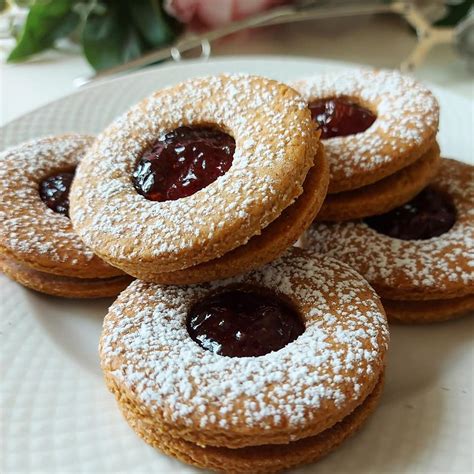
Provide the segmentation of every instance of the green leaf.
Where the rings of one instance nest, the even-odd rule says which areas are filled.
[[[138,32],[130,21],[129,14],[122,1],[116,1],[108,3],[106,12],[102,14],[91,12],[87,18],[83,29],[82,38],[82,43],[85,56],[95,70],[99,70],[112,67],[135,58],[142,54],[145,46]]]
[[[465,17],[468,15],[469,11],[472,7],[472,0],[467,0],[454,4],[450,4],[446,5],[448,12],[442,19],[435,23],[436,26],[454,26],[458,23]]]
[[[30,8],[24,28],[15,48],[11,52],[7,59],[9,61],[17,61],[22,60],[53,46],[56,40],[70,34],[79,25],[79,16],[71,9],[75,0],[36,0],[34,4]]]
[[[174,40],[181,30],[181,25],[175,20],[166,14],[163,9],[159,0],[135,0],[128,3],[133,22],[148,45],[152,47],[157,47],[169,44]]]

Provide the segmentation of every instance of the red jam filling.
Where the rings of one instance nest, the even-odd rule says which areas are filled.
[[[74,176],[74,172],[64,172],[48,177],[41,182],[39,191],[41,199],[49,208],[55,212],[69,217],[69,195],[70,189]]]
[[[135,189],[148,200],[159,201],[175,200],[189,196],[206,187],[228,171],[232,163],[235,149],[235,141],[231,136],[214,128],[206,127],[187,127],[183,126],[169,132],[155,142],[151,148],[147,150],[138,162],[133,173],[132,178]]]
[[[294,340],[304,332],[305,326],[296,311],[276,296],[270,296],[255,292],[238,290],[230,290],[225,292],[211,296],[196,304],[192,309],[187,318],[187,329],[192,339],[205,349],[222,356],[237,357],[245,357],[260,356],[282,348]]]
[[[318,124],[321,131],[321,138],[325,139],[340,136],[346,136],[362,132],[369,128],[374,122],[376,117],[372,112],[359,105],[342,98],[334,98],[330,99],[323,99],[310,102],[309,107],[313,120]]]
[[[449,196],[432,187],[427,187],[408,203],[389,212],[383,215],[366,218],[365,222],[376,231],[394,238],[405,240],[421,240],[428,239],[442,235],[451,229],[456,220],[456,209]]]

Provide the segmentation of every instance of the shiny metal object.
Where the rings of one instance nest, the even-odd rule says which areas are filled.
[[[206,60],[210,57],[211,53],[211,45],[208,38],[201,40],[199,45],[201,49],[200,57]],[[177,62],[182,60],[181,51],[189,51],[193,46],[190,48],[184,48],[180,49],[179,47],[172,46],[170,50],[170,54],[172,59]]]

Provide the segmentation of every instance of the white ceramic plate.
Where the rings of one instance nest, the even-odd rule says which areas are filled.
[[[34,293],[0,276],[0,309],[2,369],[1,376],[2,426],[1,473],[190,473],[198,471],[157,452],[138,439],[122,418],[102,381],[97,356],[97,345],[103,317],[112,300],[92,301],[63,300]],[[467,317],[457,321],[423,327],[393,327],[385,392],[379,408],[362,431],[317,465],[303,467],[294,471],[300,473],[471,473],[473,468],[473,318]],[[1,131],[5,147],[33,137],[68,131],[97,132],[130,105],[157,88],[194,76],[222,72],[249,72],[287,80],[300,76],[348,67],[344,64],[288,58],[255,57],[218,60],[208,63],[192,62],[177,66],[159,67],[98,84],[36,110],[6,125]],[[440,142],[444,155],[473,162],[472,124],[472,103],[439,88],[433,88],[441,103]]]

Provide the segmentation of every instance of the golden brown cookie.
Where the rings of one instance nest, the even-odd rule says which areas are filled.
[[[25,285],[44,292],[76,297],[82,295],[88,297],[93,279],[102,280],[95,285],[94,296],[108,296],[118,290],[116,277],[123,276],[123,272],[105,263],[91,252],[82,242],[73,230],[67,214],[68,206],[68,190],[77,164],[93,141],[93,137],[73,134],[37,139],[6,150],[0,157],[2,164],[0,171],[0,193],[2,197],[0,204],[0,257],[3,261],[2,267],[7,275]],[[99,293],[102,287],[103,295]],[[58,276],[66,277],[61,280]]]
[[[317,217],[317,221],[331,221],[333,222],[360,219],[370,216],[382,214],[402,205],[418,194],[431,180],[437,172],[440,161],[440,152],[439,147],[436,143],[430,150],[412,164],[395,173],[372,184],[350,191],[327,195],[325,200]]]
[[[398,300],[396,311],[389,310],[395,306],[389,303],[388,315],[394,314],[395,318],[423,322],[436,317],[444,318],[448,315],[447,302],[442,304],[436,312],[430,304],[415,303],[411,319],[407,314],[411,307],[408,303],[405,310],[401,310],[402,302],[409,301],[417,302],[453,299],[452,315],[459,314],[458,302],[464,301],[462,310],[470,299],[458,300],[474,294],[474,167],[454,160],[442,159],[439,172],[430,185],[409,203],[386,214],[357,221],[328,224],[314,224],[307,233],[304,243],[311,248],[344,261],[365,276],[383,300]]]
[[[436,99],[428,89],[408,76],[404,76],[395,71],[362,69],[316,76],[294,82],[290,85],[303,95],[311,108],[314,119],[320,126],[330,168],[330,183],[328,193],[337,193],[356,189],[376,182],[413,163],[434,146],[439,120],[439,108]],[[355,134],[352,130],[362,130]]]
[[[447,299],[423,300],[417,301],[413,300],[405,301],[399,300],[381,299],[390,321],[408,324],[419,323],[421,322],[426,323],[438,322],[453,319],[465,315],[474,310],[474,293],[469,295]]]
[[[10,278],[26,287],[39,292],[55,296],[71,298],[98,298],[111,296],[115,296],[125,289],[132,280],[131,276],[123,275],[106,278],[79,278],[56,275],[35,270],[8,257],[0,256],[0,271]]]
[[[162,274],[182,270],[216,259],[248,243],[252,237],[259,235],[302,195],[304,183],[313,164],[318,146],[318,137],[304,100],[289,87],[272,80],[246,75],[223,75],[189,80],[173,87],[156,92],[133,108],[103,132],[80,165],[71,193],[71,216],[76,230],[90,247],[106,261],[139,278],[162,281]],[[210,169],[217,172],[204,186],[190,193],[201,172],[202,162],[210,163],[208,155],[193,164],[177,182],[168,182],[176,163],[164,173],[165,164],[158,164],[162,154],[174,152],[186,164],[192,151],[187,145],[211,147],[219,141],[218,152],[231,160]],[[319,189],[314,190],[318,201],[326,193],[326,179],[322,176]],[[149,173],[154,166],[162,166],[161,172]],[[280,250],[267,253],[273,259]],[[163,182],[163,190],[154,191]]]
[[[236,468],[258,472],[311,461],[325,454],[354,430],[371,410],[373,397],[378,398],[388,339],[387,324],[382,306],[375,293],[363,278],[343,263],[292,247],[279,259],[258,270],[223,281],[191,286],[165,286],[137,281],[131,284],[111,307],[105,319],[100,345],[101,364],[107,384],[132,427],[148,442],[187,462],[221,470],[227,459],[234,459]],[[272,463],[268,458],[282,444],[285,454],[280,462]],[[303,440],[293,455],[286,446]],[[246,453],[257,452],[261,446],[262,458]],[[308,439],[319,435],[318,441]]]
[[[202,468],[211,469],[220,472],[240,474],[261,474],[275,472],[299,465],[313,463],[327,455],[358,430],[375,409],[381,396],[383,387],[383,374],[374,389],[361,404],[350,414],[330,428],[316,435],[291,442],[287,444],[251,446],[233,449],[223,447],[201,446],[181,439],[171,437],[157,430],[152,423],[142,422],[142,415],[138,412],[132,412],[126,404],[121,406],[122,414],[135,431],[146,443],[183,462]]]

